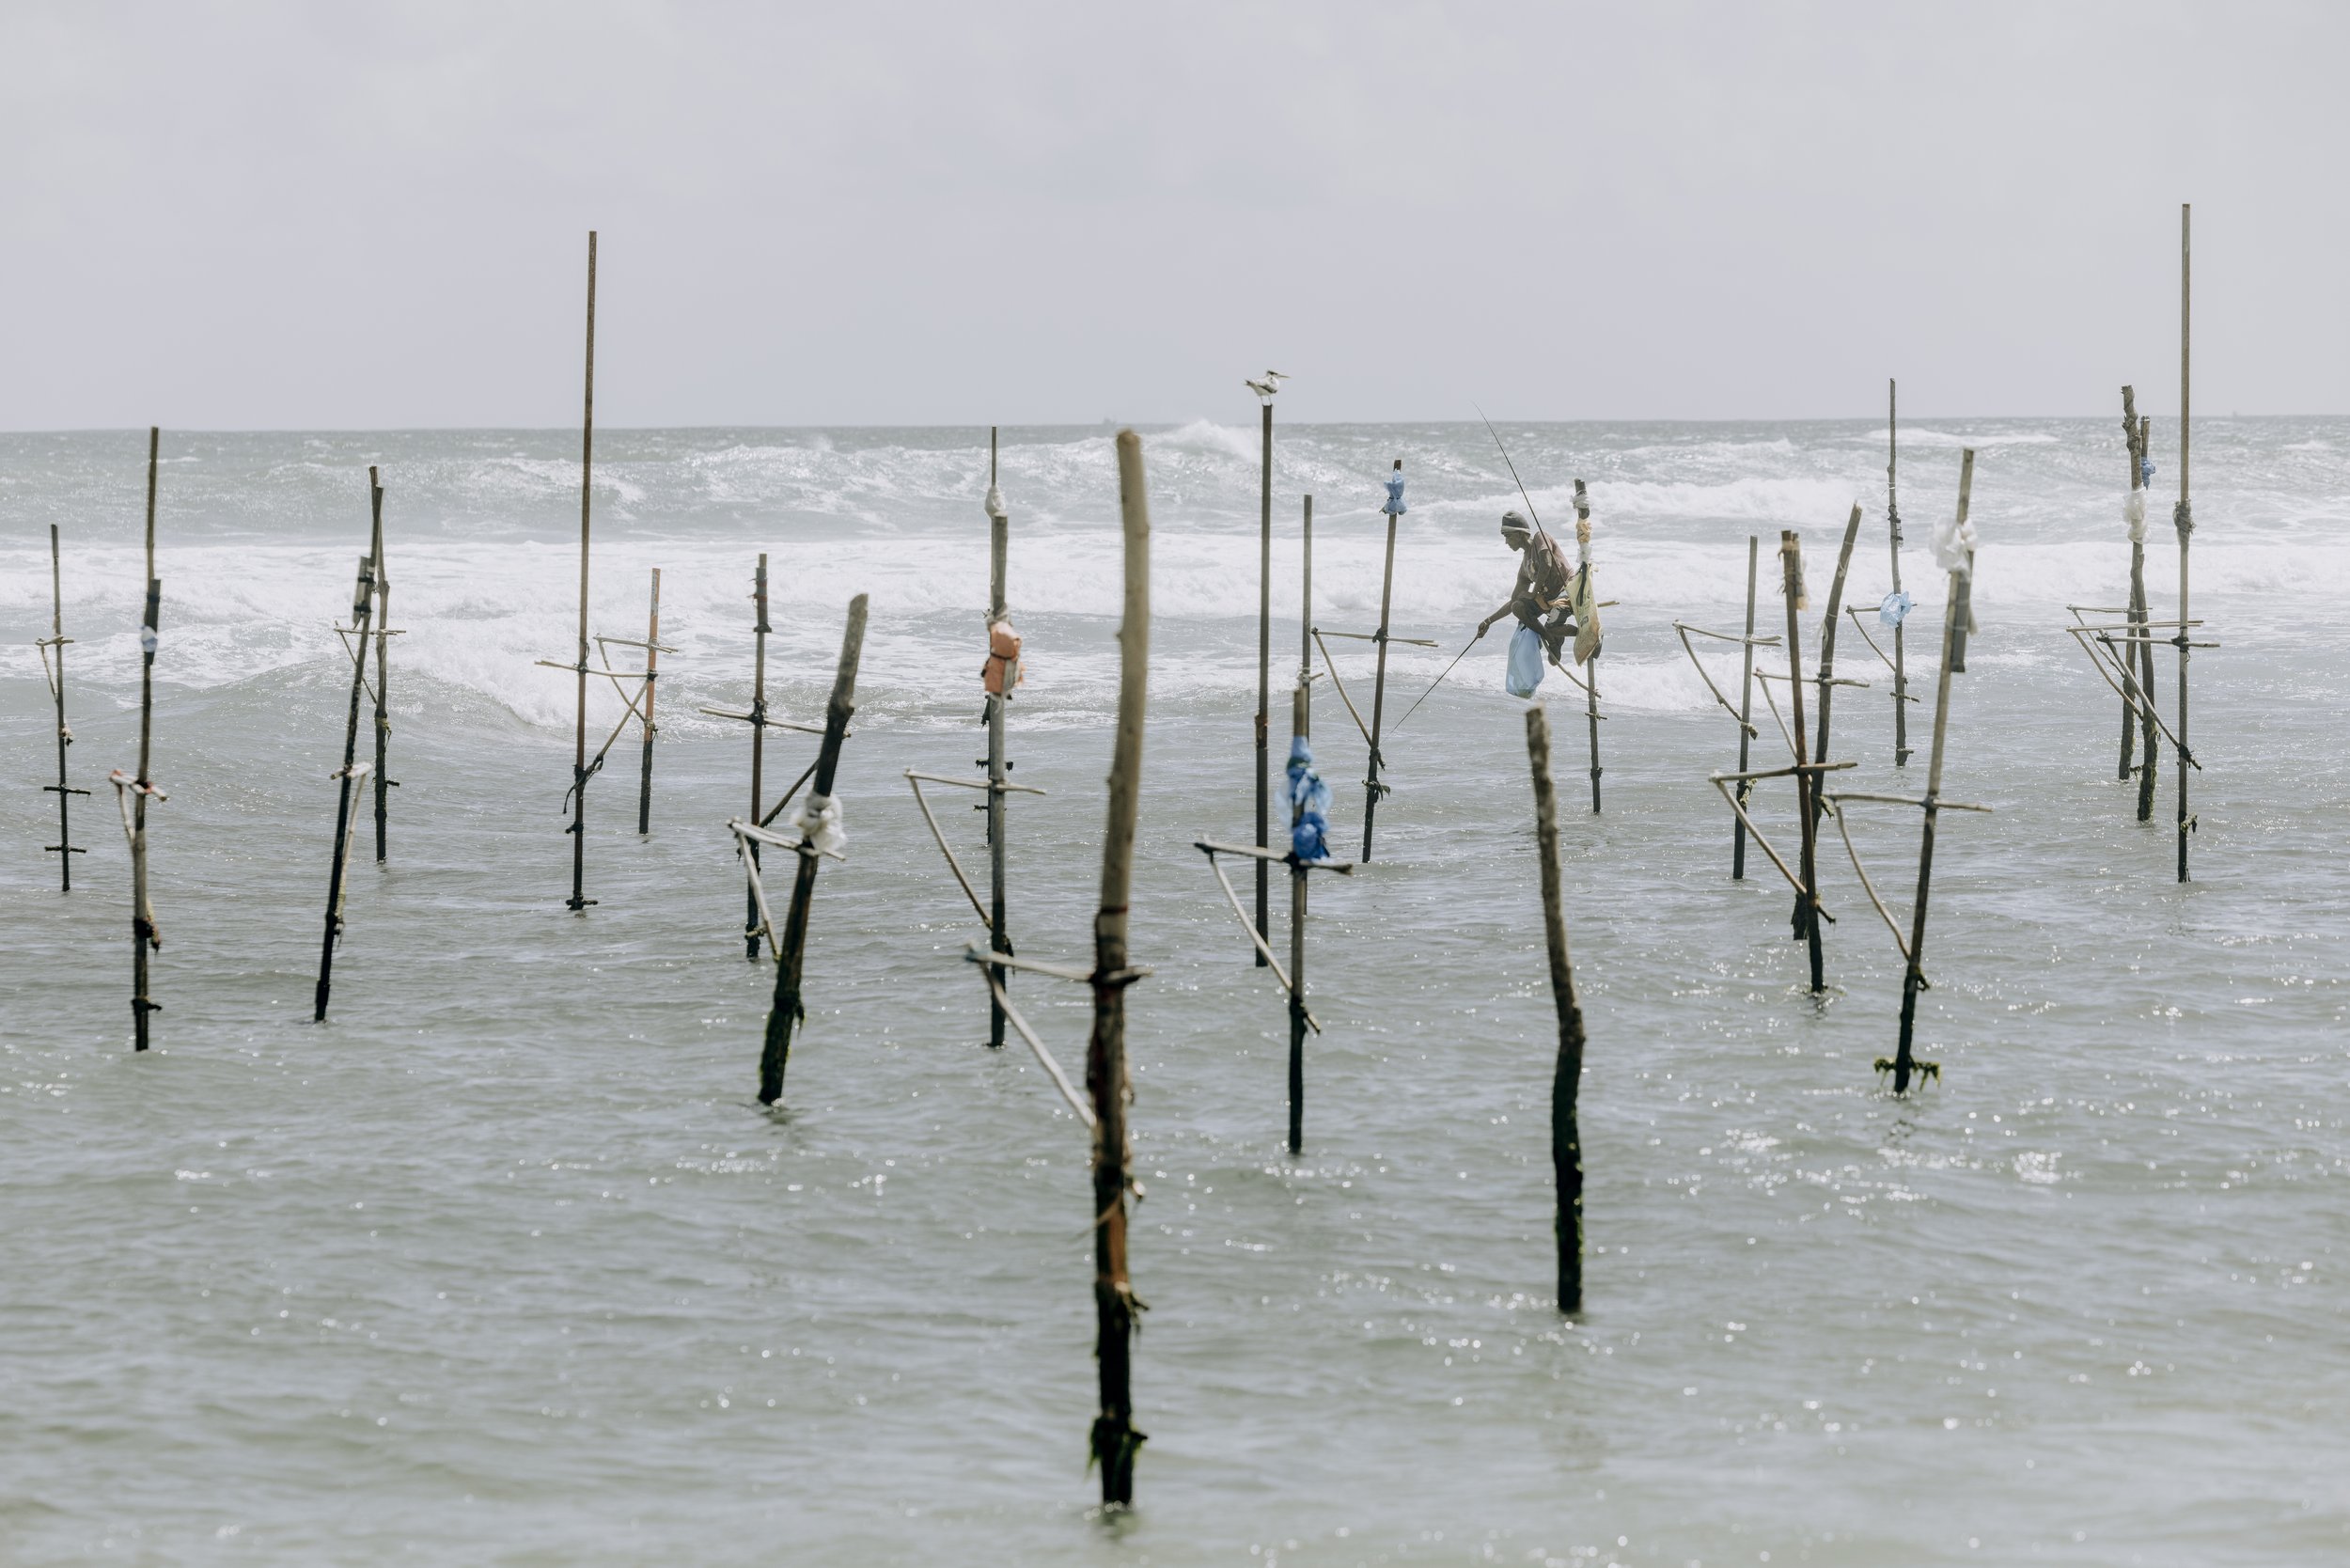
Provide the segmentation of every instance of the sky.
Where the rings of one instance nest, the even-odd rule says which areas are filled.
[[[0,23],[0,430],[561,427],[579,419],[587,231],[599,230],[597,421],[603,426],[1069,423],[1255,418],[1245,375],[1284,369],[1283,418],[1302,420],[1566,419],[1865,417],[1881,413],[1888,376],[1917,416],[2112,415],[2124,380],[2157,415],[2178,404],[2180,203],[2195,204],[2195,409],[2216,415],[2350,413],[2350,123],[2338,75],[2350,52],[2350,6],[2337,3],[1730,4],[95,4],[9,0]]]

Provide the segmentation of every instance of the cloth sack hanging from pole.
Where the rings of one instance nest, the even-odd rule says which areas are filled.
[[[1509,650],[1505,685],[1511,696],[1521,698],[1532,698],[1544,677],[1544,650],[1542,638],[1536,632],[1521,623],[1513,632]]]
[[[1329,788],[1314,770],[1309,744],[1304,736],[1293,737],[1287,771],[1292,819],[1292,854],[1303,863],[1318,864],[1330,858],[1325,839],[1328,825],[1326,815],[1331,797]]]
[[[1008,620],[997,620],[989,625],[989,651],[982,669],[983,686],[989,696],[1009,698],[1014,687],[1025,682],[1025,670],[1021,658],[1023,641]]]
[[[1584,664],[1600,650],[1602,635],[1590,568],[1586,567],[1579,572],[1570,593],[1570,603],[1577,629],[1572,655],[1578,666]]]

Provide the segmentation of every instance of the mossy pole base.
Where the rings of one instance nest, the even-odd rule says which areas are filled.
[[[1578,1312],[1582,1308],[1583,1179],[1576,1105],[1585,1044],[1584,1026],[1572,971],[1564,916],[1555,790],[1550,768],[1551,739],[1545,708],[1538,704],[1527,709],[1527,741],[1532,776],[1547,950],[1559,1030],[1552,1095],[1552,1158],[1556,1197],[1559,1309],[1563,1313]]]
[[[1124,996],[1134,976],[1128,964],[1128,920],[1145,729],[1150,620],[1150,524],[1140,439],[1129,429],[1116,438],[1125,562],[1123,613],[1120,629],[1120,675],[1099,905],[1095,924],[1094,1015],[1085,1078],[1095,1119],[1092,1156],[1099,1409],[1089,1435],[1091,1456],[1100,1472],[1102,1502],[1108,1508],[1132,1506],[1136,1455],[1146,1435],[1134,1427],[1131,1385],[1132,1345],[1138,1303],[1128,1271],[1126,1200],[1132,1158],[1126,1107],[1131,1097],[1124,1037]]]
[[[812,898],[821,855],[806,842],[798,849],[798,865],[779,952],[772,1005],[766,1025],[760,1067],[760,1102],[770,1106],[781,1099],[793,1027],[805,1017],[801,993],[803,963]],[[867,619],[868,597],[860,594],[852,599],[808,803],[811,808],[832,796],[840,752],[854,710],[854,687]]]

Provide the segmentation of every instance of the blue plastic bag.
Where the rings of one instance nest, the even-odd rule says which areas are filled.
[[[1330,855],[1326,844],[1327,812],[1331,798],[1329,788],[1313,769],[1310,746],[1305,736],[1294,736],[1287,770],[1292,819],[1292,854],[1302,862],[1312,864],[1327,860]]]
[[[1512,696],[1525,698],[1534,695],[1544,676],[1544,650],[1541,635],[1520,622],[1513,635],[1509,651],[1505,686]]]

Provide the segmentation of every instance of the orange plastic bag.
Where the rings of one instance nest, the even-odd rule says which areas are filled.
[[[1025,670],[1021,663],[1022,640],[1008,620],[997,620],[989,626],[989,653],[982,669],[983,687],[990,696],[1008,697],[1011,688],[1025,682]]]

